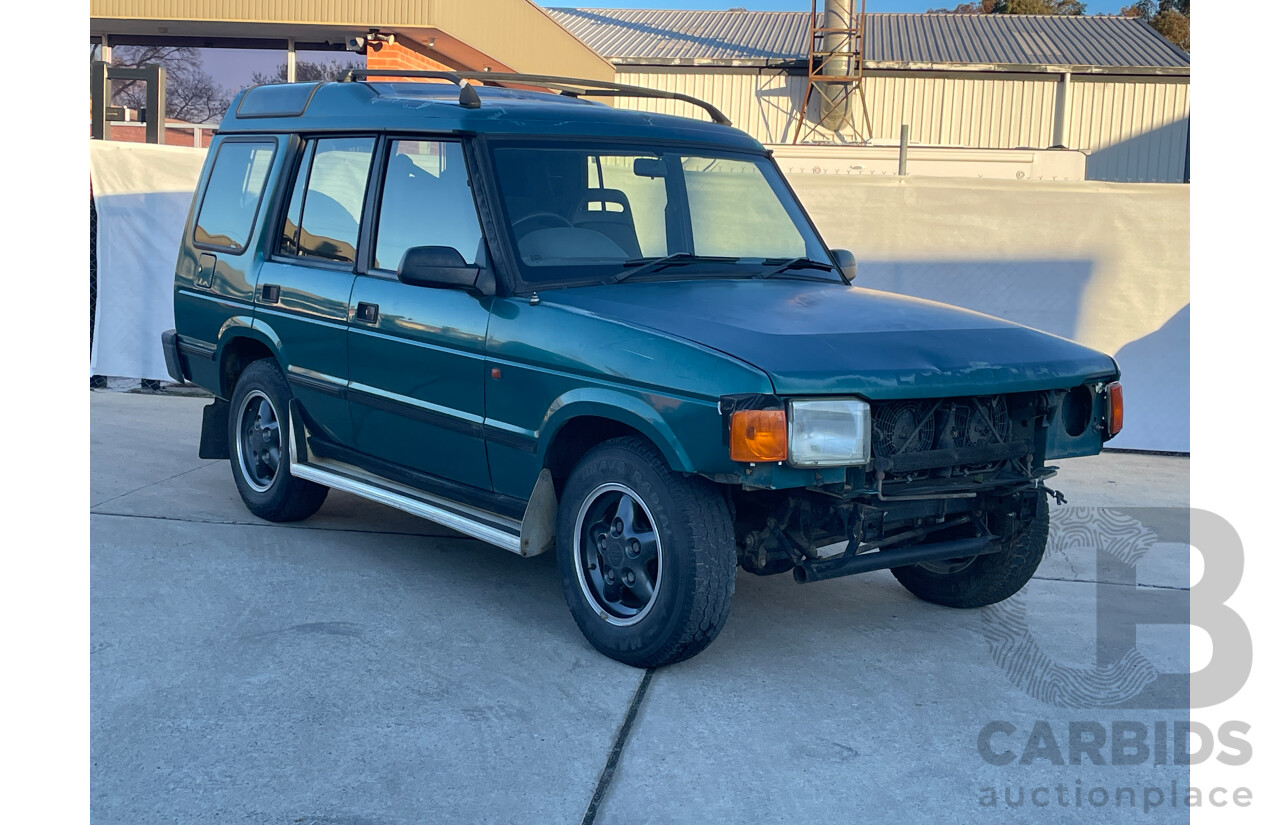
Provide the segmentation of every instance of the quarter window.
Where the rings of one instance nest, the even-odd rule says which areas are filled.
[[[251,232],[275,151],[274,143],[236,142],[225,142],[219,147],[200,208],[193,234],[194,241],[198,244],[238,253],[244,250]]]
[[[385,270],[397,270],[407,249],[425,246],[449,247],[457,251],[467,264],[476,263],[481,245],[481,233],[462,148],[458,143],[421,140],[396,140],[391,142],[378,219],[373,266]]]
[[[375,143],[372,137],[316,139],[308,143],[302,158],[284,224],[280,247],[282,253],[345,263],[354,263],[369,169]]]

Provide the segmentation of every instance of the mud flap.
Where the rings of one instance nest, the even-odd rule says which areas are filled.
[[[555,547],[555,530],[558,502],[553,478],[549,470],[544,468],[540,473],[529,501],[521,526],[520,555],[526,557],[538,555]]]
[[[204,408],[198,457],[202,459],[230,459],[228,438],[229,416],[229,403],[221,399],[216,399]]]

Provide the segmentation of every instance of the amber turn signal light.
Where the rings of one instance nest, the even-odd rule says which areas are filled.
[[[1105,387],[1108,401],[1107,414],[1107,426],[1109,435],[1114,436],[1121,431],[1124,421],[1124,413],[1123,390],[1120,382],[1112,382]]]
[[[787,458],[787,426],[785,410],[739,410],[732,414],[730,424],[730,455],[732,460],[742,462],[771,462],[782,461]]]

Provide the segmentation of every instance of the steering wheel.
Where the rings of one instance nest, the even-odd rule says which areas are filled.
[[[567,219],[556,213],[544,211],[534,212],[512,222],[512,229],[514,230],[522,224],[537,219],[550,219],[554,221],[559,225],[565,227],[572,228],[573,224]]]

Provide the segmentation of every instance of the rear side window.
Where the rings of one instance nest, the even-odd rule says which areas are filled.
[[[280,251],[285,254],[344,263],[354,263],[367,181],[375,142],[373,137],[322,139],[309,141],[303,154],[283,226]]]
[[[223,142],[217,152],[201,204],[193,235],[195,243],[235,253],[243,252],[251,233],[275,152],[274,142],[236,142]]]

